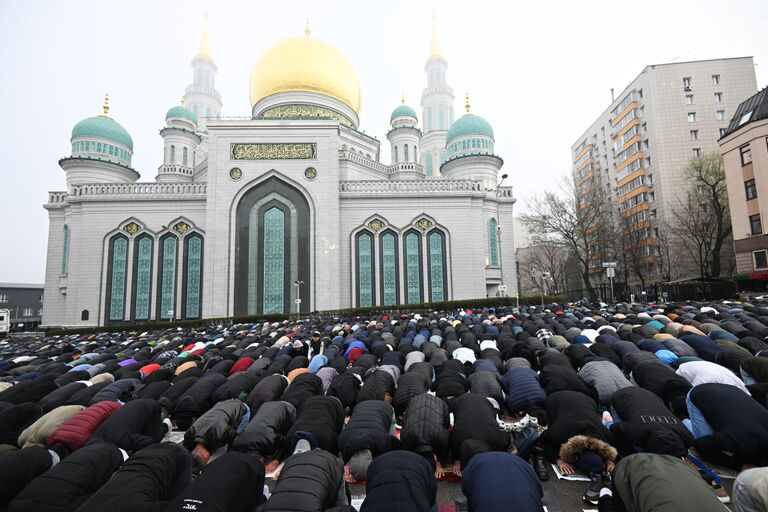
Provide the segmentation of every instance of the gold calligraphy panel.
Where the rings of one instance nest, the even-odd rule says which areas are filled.
[[[282,105],[271,108],[263,112],[258,116],[261,118],[286,118],[291,119],[326,118],[335,120],[347,126],[352,127],[352,122],[344,116],[330,109],[314,105],[300,104],[290,104],[288,105]]]
[[[317,158],[317,145],[314,143],[232,143],[230,146],[230,156],[232,160],[281,160],[304,159],[313,160]]]

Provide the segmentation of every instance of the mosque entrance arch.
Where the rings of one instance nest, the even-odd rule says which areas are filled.
[[[277,177],[271,177],[256,185],[242,196],[236,208],[235,282],[234,311],[235,316],[246,315],[295,312],[296,308],[297,290],[296,281],[302,282],[299,289],[301,299],[300,310],[309,312],[311,308],[310,255],[310,206],[305,196],[296,188]]]

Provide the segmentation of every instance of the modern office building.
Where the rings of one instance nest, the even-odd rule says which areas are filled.
[[[729,122],[740,103],[757,91],[753,57],[740,57],[688,62],[679,62],[646,66],[579,137],[571,148],[574,176],[578,194],[583,195],[594,187],[599,187],[612,198],[611,216],[615,217],[615,225],[639,238],[640,251],[634,252],[648,283],[662,281],[658,266],[661,253],[658,241],[660,228],[672,221],[675,207],[686,190],[685,171],[692,158],[719,150],[718,141],[727,131]],[[607,257],[616,257],[616,249],[612,255],[605,255],[607,241],[600,238],[606,234],[597,231],[591,248],[595,272],[602,272],[601,263]],[[679,278],[685,277],[683,269],[677,269]],[[631,272],[628,280],[633,283]]]
[[[723,158],[726,176],[736,262],[737,279],[741,290],[764,291],[768,288],[768,234],[766,219],[768,212],[768,87],[739,104],[720,142],[720,148]]]

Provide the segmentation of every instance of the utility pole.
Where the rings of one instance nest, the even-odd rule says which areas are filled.
[[[502,227],[499,214],[499,196],[500,188],[503,182],[508,176],[508,174],[503,174],[497,184],[495,192],[496,204],[497,237],[497,244],[499,261],[500,271],[500,282],[499,291],[500,305],[506,291],[505,279],[504,278],[503,255],[502,250],[501,229]]]
[[[300,295],[300,286],[305,283],[304,282],[299,280],[295,280],[297,281],[294,281],[294,286],[295,284],[297,290],[296,294],[297,298],[295,299],[297,316],[300,315],[301,300]]]

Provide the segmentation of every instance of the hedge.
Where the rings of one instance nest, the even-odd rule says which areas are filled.
[[[124,331],[139,332],[189,327],[198,327],[247,323],[278,322],[288,319],[310,316],[323,318],[334,317],[372,316],[386,314],[390,316],[398,316],[404,313],[415,313],[464,309],[479,309],[493,307],[515,307],[518,299],[514,297],[486,297],[488,298],[432,302],[404,305],[382,306],[329,310],[309,313],[289,313],[261,315],[253,315],[200,319],[167,321],[112,323],[106,326],[92,327],[50,327],[46,329],[46,335],[92,334],[104,332],[120,332]],[[519,297],[519,305],[541,305],[541,296]],[[567,297],[558,295],[554,296],[546,295],[543,300],[546,304],[567,302]]]

